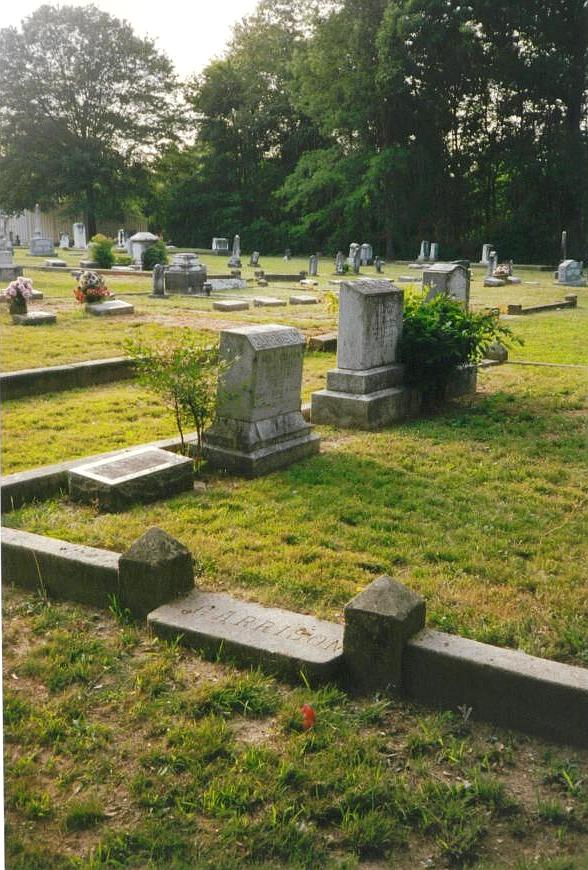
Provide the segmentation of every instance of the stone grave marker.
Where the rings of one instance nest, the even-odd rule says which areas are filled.
[[[126,301],[115,299],[107,299],[101,302],[85,304],[85,310],[93,316],[104,317],[119,315],[129,315],[134,313],[134,306]]]
[[[466,267],[456,263],[435,263],[423,271],[422,284],[423,290],[429,287],[426,300],[429,301],[441,293],[455,297],[467,308],[469,307],[470,287],[470,272]]]
[[[360,251],[360,265],[373,265],[373,249],[371,244],[363,242],[361,246]]]
[[[130,451],[121,457],[104,459],[75,467],[68,472],[69,496],[75,501],[98,505],[99,510],[112,512],[124,510],[136,502],[148,502],[168,497],[193,488],[193,460],[189,457],[182,456],[157,448],[148,447]]]
[[[343,252],[339,251],[336,256],[335,262],[335,266],[336,274],[340,275],[345,274],[345,257]]]
[[[375,269],[376,269],[376,273],[380,274],[382,271],[382,260],[380,257],[376,257],[374,261]]]
[[[558,270],[558,282],[567,286],[584,286],[585,284],[583,277],[583,263],[572,259],[568,259],[560,263]]]
[[[320,301],[318,298],[310,294],[294,294],[289,296],[289,303],[292,305],[303,305],[316,304]]]
[[[135,265],[142,269],[142,258],[144,251],[154,243],[160,239],[155,234],[148,232],[139,232],[132,235],[128,241],[130,251],[130,255],[133,259]]]
[[[60,249],[69,250],[70,244],[70,239],[68,233],[60,233],[60,240],[59,245]]]
[[[258,251],[253,251],[251,255],[249,265],[253,267],[257,267],[259,264],[260,256],[260,252]]]
[[[439,255],[439,244],[433,241],[430,246],[429,257],[429,262],[433,263],[437,262]]]
[[[428,258],[430,249],[430,245],[429,241],[423,240],[421,243],[420,251],[417,260],[418,263],[422,263]]]
[[[215,421],[205,434],[206,455],[211,465],[252,477],[267,473],[318,452],[321,441],[301,415],[301,400],[302,366],[305,342],[302,334],[295,328],[272,324],[243,326],[221,332],[220,355],[227,367],[220,377]]]
[[[55,324],[57,319],[55,314],[51,312],[42,311],[36,310],[38,311],[29,311],[25,314],[12,314],[12,322],[17,325],[30,326],[38,326]]]
[[[228,267],[233,269],[241,267],[240,251],[240,237],[237,233],[234,237],[232,249],[232,254],[230,258],[228,263]]]
[[[165,267],[161,264],[156,264],[153,269],[152,278],[152,292],[151,296],[154,298],[167,298],[167,295],[165,291]]]
[[[312,394],[311,418],[313,422],[355,428],[370,429],[385,425],[406,415],[410,411],[411,392],[399,387],[403,379],[403,367],[396,363],[397,346],[402,332],[403,292],[387,280],[366,279],[352,282],[342,282],[340,287],[339,326],[337,353],[337,368],[327,372],[327,388]]]
[[[247,310],[250,306],[248,300],[238,299],[233,300],[215,300],[212,304],[212,309],[220,311],[234,311]]]
[[[213,237],[212,242],[212,251],[220,256],[228,253],[229,249],[229,241],[227,238],[219,237]]]
[[[489,256],[493,246],[489,243],[485,243],[482,247],[482,251],[480,263],[487,266],[489,265]]]
[[[55,254],[53,238],[43,237],[41,225],[41,214],[38,202],[35,207],[34,230],[29,243],[29,253],[33,256],[40,256],[51,257]]]
[[[80,222],[73,223],[73,236],[74,242],[73,247],[76,249],[83,250],[87,249],[86,229],[84,223]]]
[[[119,558],[119,588],[122,607],[128,607],[135,616],[144,617],[151,611],[163,604],[193,591],[194,587],[194,573],[192,555],[186,547],[163,530],[153,526],[130,546],[131,547]]]
[[[309,262],[309,268],[308,272],[309,276],[314,277],[318,275],[318,255],[310,255]]]
[[[207,268],[200,261],[198,255],[191,253],[181,253],[173,255],[171,265],[165,269],[165,290],[171,294],[203,295],[203,286],[207,279]]]
[[[287,304],[286,300],[277,297],[265,296],[258,296],[253,298],[253,303],[254,307],[279,307],[286,306]]]

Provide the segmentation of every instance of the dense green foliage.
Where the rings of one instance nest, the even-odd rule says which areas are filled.
[[[144,250],[142,256],[142,268],[145,270],[152,270],[156,264],[160,264],[164,265],[168,262],[168,258],[165,244],[162,240],[158,240]]]
[[[399,346],[399,361],[405,364],[407,381],[424,392],[427,400],[443,400],[446,387],[456,367],[478,361],[487,347],[494,342],[513,339],[511,329],[499,323],[498,316],[490,312],[477,313],[465,309],[460,302],[444,294],[439,294],[427,303],[423,294],[407,296],[404,309],[403,330]]]
[[[98,234],[91,239],[91,257],[97,264],[100,269],[111,269],[115,261],[115,256],[113,250],[114,241],[101,234]]]

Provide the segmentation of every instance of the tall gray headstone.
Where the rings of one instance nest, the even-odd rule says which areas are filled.
[[[433,263],[437,262],[439,255],[439,244],[435,242],[430,244],[429,261]]]
[[[241,255],[240,242],[240,237],[237,233],[234,237],[232,249],[232,254],[228,263],[229,268],[240,268],[241,266],[240,253]]]
[[[484,243],[482,247],[482,253],[481,257],[480,264],[488,266],[489,262],[489,256],[492,249],[492,245],[488,243]]]
[[[220,256],[220,255],[227,254],[229,250],[229,239],[222,237],[213,237],[212,242],[212,252]]]
[[[86,230],[85,225],[81,222],[77,222],[73,224],[74,249],[86,250],[88,246],[87,247]]]
[[[314,277],[318,275],[318,255],[310,255],[309,262],[309,276]]]
[[[210,464],[249,477],[262,475],[318,452],[321,441],[301,415],[302,366],[305,343],[303,335],[295,328],[271,324],[245,326],[222,331],[220,341],[220,355],[226,366],[220,377],[215,421],[205,434],[206,455]]]
[[[260,252],[258,251],[254,251],[251,253],[250,260],[250,266],[254,266],[255,267],[259,265],[260,256]]]
[[[153,269],[152,280],[152,296],[163,298],[166,296],[165,289],[165,267],[161,264],[156,264]]]
[[[60,233],[60,241],[59,245],[60,249],[69,250],[70,244],[70,239],[68,233]]]
[[[409,397],[406,390],[397,388],[403,378],[403,367],[396,363],[397,347],[402,332],[403,292],[387,280],[368,279],[342,283],[340,287],[339,308],[339,331],[337,351],[337,368],[327,373],[327,389],[312,394],[311,418],[313,422],[367,429],[380,427],[407,414]]]
[[[381,273],[382,271],[382,261],[380,257],[376,257],[374,261],[375,268],[377,273]]]
[[[360,245],[356,242],[350,243],[349,254],[347,260],[348,265],[353,268],[355,265],[356,258],[360,250]]]
[[[345,256],[343,252],[339,251],[336,256],[335,262],[335,266],[336,274],[341,275],[345,274]]]
[[[135,265],[142,268],[142,259],[144,251],[155,242],[159,240],[157,236],[149,232],[139,232],[131,236],[129,240],[130,254]]]
[[[365,242],[361,245],[360,252],[360,265],[373,265],[373,249],[371,244]]]
[[[353,262],[353,270],[354,274],[359,274],[360,270],[361,256],[361,252],[358,246],[354,253]]]
[[[421,243],[420,251],[417,258],[417,262],[422,263],[427,259],[429,252],[429,242],[424,239]]]

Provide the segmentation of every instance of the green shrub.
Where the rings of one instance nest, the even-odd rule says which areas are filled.
[[[105,236],[101,234],[96,234],[91,240],[91,257],[96,262],[98,267],[104,269],[110,269],[114,263],[115,259],[113,251],[114,240],[109,239]]]
[[[117,255],[115,259],[116,265],[125,266],[130,266],[133,262],[133,258],[127,255]]]
[[[447,385],[456,367],[477,361],[482,358],[484,350],[495,341],[506,343],[519,342],[508,327],[501,325],[495,313],[479,313],[466,310],[458,300],[444,294],[437,295],[427,303],[424,294],[407,294],[405,300],[403,330],[399,346],[399,362],[406,364],[406,382],[423,392],[425,401],[430,402],[444,397]]]
[[[158,240],[143,251],[142,258],[142,266],[144,270],[152,270],[156,264],[160,264],[164,265],[168,262],[168,258],[165,244],[162,240]]]

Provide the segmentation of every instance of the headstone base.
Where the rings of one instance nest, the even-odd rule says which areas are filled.
[[[30,311],[26,314],[16,314],[12,315],[12,322],[17,325],[30,326],[56,324],[56,315],[50,312],[34,311]]]
[[[220,311],[232,311],[249,310],[249,302],[245,300],[217,300],[212,303],[212,309]]]
[[[286,300],[277,297],[263,296],[258,297],[254,297],[253,300],[254,307],[279,307],[286,306]]]
[[[355,394],[326,389],[312,393],[311,420],[313,424],[333,425],[338,427],[368,430],[377,429],[418,413],[421,401],[420,395],[415,391],[405,387],[377,390],[367,394]]]
[[[52,239],[44,238],[31,238],[29,245],[29,254],[32,256],[39,256],[50,257],[54,256],[55,250],[54,244]]]
[[[85,310],[89,313],[95,316],[112,316],[122,314],[134,314],[134,306],[122,300],[114,299],[96,303],[86,303]]]
[[[316,304],[320,301],[317,297],[307,294],[298,294],[289,296],[289,303],[292,305],[305,305]]]
[[[11,265],[9,266],[4,266],[0,267],[0,282],[10,282],[23,275],[23,267],[18,265]]]
[[[250,478],[261,476],[298,461],[319,453],[320,447],[320,438],[318,434],[307,431],[306,433],[291,439],[264,446],[249,452],[231,449],[210,443],[207,437],[205,444],[205,454],[210,465],[219,468]]]
[[[494,276],[489,276],[484,279],[484,287],[498,287],[506,285],[506,281],[502,280],[503,279],[492,277]]]

